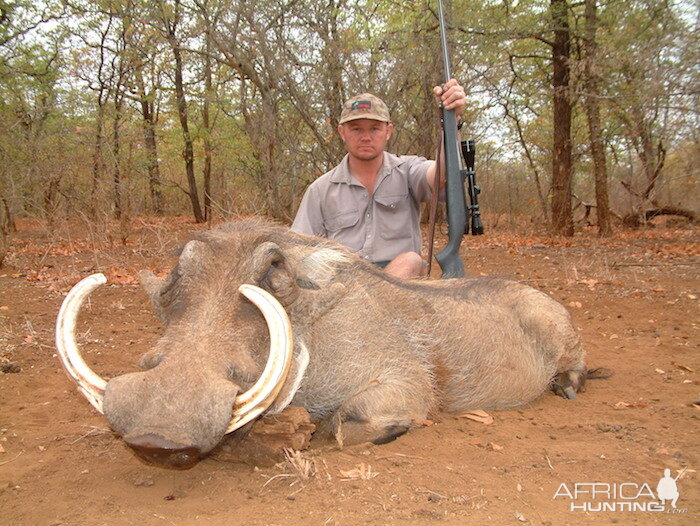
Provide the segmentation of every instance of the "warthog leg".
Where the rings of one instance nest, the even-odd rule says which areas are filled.
[[[552,390],[558,395],[568,399],[576,399],[575,393],[581,391],[585,391],[585,384],[588,379],[605,379],[609,378],[614,374],[612,370],[600,367],[594,369],[572,370],[563,372],[556,375],[553,380],[551,386]]]
[[[432,400],[416,396],[415,387],[409,383],[405,383],[395,377],[384,380],[376,380],[364,390],[346,400],[330,420],[330,432],[341,446],[370,442],[377,444],[387,443],[407,432],[410,428],[419,427],[418,422],[425,420],[432,405]]]
[[[576,392],[584,390],[587,370],[583,369],[584,370],[571,370],[560,373],[555,376],[551,385],[552,390],[558,395],[566,399],[576,399]]]

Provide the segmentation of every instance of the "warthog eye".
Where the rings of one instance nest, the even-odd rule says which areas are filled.
[[[143,355],[139,362],[139,366],[144,370],[148,370],[153,368],[160,364],[164,357],[166,356],[167,352],[156,350],[152,350]]]

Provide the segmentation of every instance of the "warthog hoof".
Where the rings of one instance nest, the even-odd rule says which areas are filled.
[[[576,399],[576,392],[582,390],[586,379],[586,371],[581,372],[573,370],[570,370],[556,375],[552,382],[551,387],[555,394],[570,400]]]

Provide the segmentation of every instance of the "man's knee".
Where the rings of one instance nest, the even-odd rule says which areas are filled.
[[[385,270],[390,274],[396,277],[407,279],[419,277],[425,275],[426,268],[422,257],[417,252],[407,252],[400,254],[389,263]]]

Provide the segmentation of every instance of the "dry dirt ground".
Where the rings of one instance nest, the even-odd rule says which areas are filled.
[[[586,344],[589,366],[611,368],[616,374],[611,379],[590,381],[588,390],[572,402],[547,393],[523,409],[494,412],[490,426],[457,415],[435,414],[433,425],[414,430],[385,446],[366,445],[343,449],[315,443],[294,462],[268,467],[249,466],[217,453],[187,471],[167,470],[144,464],[107,427],[105,420],[80,396],[59,365],[53,344],[54,318],[66,292],[79,278],[101,270],[111,282],[95,293],[79,324],[78,338],[88,362],[106,378],[136,369],[137,358],[158,338],[160,328],[133,276],[142,267],[165,272],[176,259],[172,251],[198,227],[184,220],[133,220],[124,245],[112,230],[68,223],[51,227],[25,222],[13,239],[5,266],[0,271],[0,487],[0,525],[325,524],[700,524],[698,375],[700,371],[698,322],[700,230],[689,227],[665,227],[622,233],[602,243],[587,231],[570,240],[498,232],[465,241],[465,259],[468,273],[501,275],[521,280],[554,296],[569,308]],[[680,493],[675,510],[653,511],[657,484],[668,467]],[[592,496],[590,483],[598,483]]]

